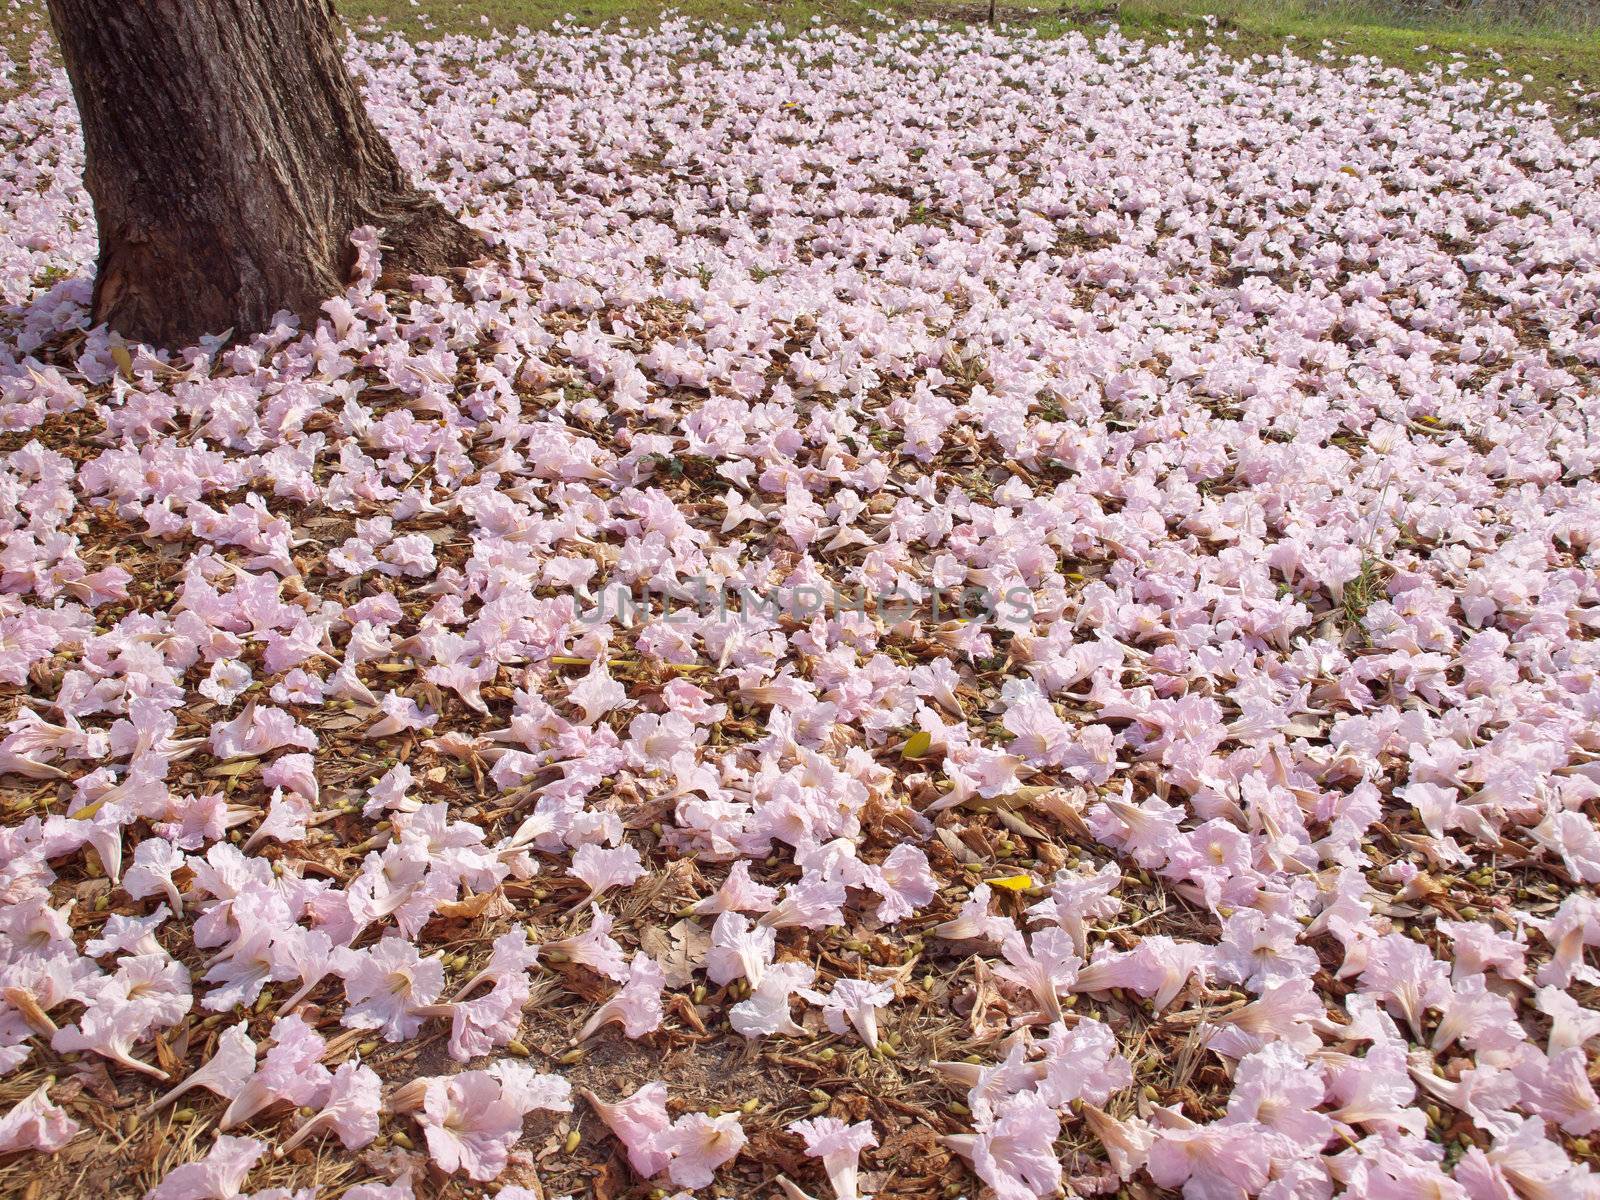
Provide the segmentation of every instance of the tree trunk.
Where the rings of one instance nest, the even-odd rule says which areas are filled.
[[[312,320],[323,301],[349,284],[355,259],[348,235],[362,224],[382,228],[386,269],[435,274],[489,254],[485,241],[406,180],[393,151],[373,124],[341,57],[342,31],[330,0],[47,0],[80,113],[87,152],[85,178],[99,227],[100,249],[92,317],[133,339],[173,348],[231,329],[241,337],[268,329],[280,310]]]

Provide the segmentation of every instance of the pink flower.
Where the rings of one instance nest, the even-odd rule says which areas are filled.
[[[634,717],[628,727],[629,738],[626,747],[630,760],[645,769],[664,767],[677,755],[690,749],[705,737],[704,731],[698,731],[688,718],[676,712],[669,712],[663,715],[646,713]]]
[[[1392,1012],[1404,1017],[1418,1041],[1423,1040],[1422,1019],[1426,1008],[1443,1005],[1450,998],[1451,990],[1446,970],[1423,945],[1399,935],[1390,934],[1373,940],[1368,946],[1366,964],[1360,975],[1361,990],[1384,999]]]
[[[668,1127],[655,1135],[655,1146],[671,1156],[666,1170],[673,1183],[683,1188],[696,1189],[711,1185],[718,1168],[736,1157],[747,1141],[737,1114],[727,1113],[714,1117],[701,1113],[692,1113],[680,1117]]]
[[[1220,979],[1242,985],[1252,992],[1261,993],[1269,985],[1295,978],[1313,976],[1319,967],[1316,952],[1298,944],[1299,924],[1288,917],[1269,915],[1254,909],[1245,909],[1223,920],[1222,940],[1213,952],[1211,960]]]
[[[746,978],[752,987],[758,987],[775,953],[776,930],[759,925],[752,926],[741,914],[732,911],[720,914],[713,926],[711,945],[706,956],[705,965],[709,978],[718,985],[725,985],[739,978]]]
[[[524,1116],[537,1107],[560,1112],[570,1109],[565,1083],[551,1076],[540,1077],[525,1069],[528,1078],[514,1070],[478,1070],[424,1080],[423,1104],[416,1120],[422,1125],[432,1159],[447,1175],[460,1171],[480,1182],[495,1179],[505,1170],[511,1147],[521,1135]]]
[[[593,844],[584,844],[574,853],[569,872],[589,887],[589,893],[579,904],[589,903],[605,891],[613,887],[630,885],[646,874],[637,850],[629,844],[611,850]]]
[[[748,1038],[776,1035],[802,1036],[806,1031],[793,1020],[790,1010],[791,996],[814,981],[816,971],[807,964],[785,961],[767,967],[761,981],[749,998],[733,1006],[729,1011],[729,1021],[735,1031]]]
[[[133,863],[124,874],[122,887],[133,898],[141,898],[160,892],[165,895],[174,913],[183,916],[183,903],[173,878],[174,873],[187,867],[187,856],[173,844],[162,838],[154,837],[140,842],[134,853]]]
[[[1316,997],[1308,979],[1294,979],[1268,988],[1261,996],[1219,1019],[1218,1028],[1208,1037],[1207,1048],[1228,1057],[1241,1058],[1276,1040],[1281,1040],[1304,1053],[1309,1053],[1322,1045],[1313,1023],[1325,1020],[1325,1008]]]
[[[167,1174],[157,1186],[145,1193],[144,1200],[232,1200],[240,1195],[243,1181],[266,1150],[265,1144],[255,1139],[219,1136],[204,1159],[176,1167]]]
[[[1510,1051],[1526,1037],[1517,1020],[1516,1007],[1509,999],[1488,987],[1482,974],[1457,979],[1440,1005],[1441,1017],[1430,1044],[1434,1051],[1442,1052],[1458,1039],[1470,1050]]]
[[[933,936],[958,941],[983,939],[999,943],[1007,934],[1015,932],[1015,925],[1010,919],[990,913],[992,891],[988,884],[978,884],[958,911],[956,918],[935,926],[929,931]]]
[[[53,1036],[58,1027],[49,1012],[70,1000],[84,998],[94,986],[92,979],[97,973],[93,963],[87,959],[63,953],[55,953],[44,956],[19,958],[0,967],[0,997],[14,1011],[9,1014],[0,1009],[0,1037],[15,1036],[18,1040],[30,1033],[47,1039]]]
[[[351,1028],[382,1030],[385,1040],[393,1042],[413,1037],[424,1019],[416,1010],[436,1002],[444,983],[444,968],[438,957],[423,958],[415,946],[403,938],[393,936],[384,938],[368,950],[346,952],[336,972],[344,979],[347,1006],[341,1022]]]
[[[1144,1166],[1154,1135],[1147,1124],[1137,1117],[1119,1121],[1091,1104],[1084,1104],[1081,1109],[1082,1116],[1100,1141],[1110,1163],[1121,1179],[1128,1180]]]
[[[1600,1011],[1584,1008],[1562,989],[1547,986],[1539,989],[1535,995],[1535,1005],[1542,1012],[1551,1018],[1551,1030],[1546,1052],[1552,1056],[1573,1047],[1582,1047],[1600,1034]]]
[[[258,1070],[238,1087],[219,1121],[219,1129],[226,1130],[245,1121],[272,1104],[284,1101],[296,1106],[320,1105],[333,1077],[320,1061],[326,1050],[325,1040],[298,1016],[290,1015],[277,1019],[272,1030],[272,1041]]]
[[[1255,1124],[1287,1139],[1300,1153],[1318,1152],[1334,1134],[1333,1120],[1316,1111],[1325,1099],[1325,1085],[1320,1072],[1298,1051],[1283,1042],[1275,1042],[1242,1058],[1238,1064],[1224,1122],[1228,1124]]]
[[[1525,962],[1526,946],[1483,922],[1453,921],[1441,919],[1436,922],[1437,929],[1452,939],[1452,975],[1459,978],[1491,971],[1510,982],[1527,982]]]
[[[1151,795],[1138,805],[1123,799],[1108,797],[1088,811],[1089,825],[1101,841],[1125,853],[1140,866],[1150,869],[1161,868],[1180,841],[1178,824],[1183,811]]]
[[[1003,695],[1001,700],[1009,702],[1001,722],[1014,736],[1009,749],[1034,766],[1059,766],[1065,761],[1068,749],[1075,741],[1075,729],[1060,717],[1036,685],[1029,682],[1018,688],[1008,684],[1009,698]]]
[[[777,889],[751,881],[748,860],[740,859],[734,862],[727,877],[715,893],[697,902],[691,910],[698,915],[712,915],[730,911],[745,912],[766,912],[772,908],[777,898]]]
[[[507,980],[526,979],[526,973],[537,964],[542,948],[529,940],[527,926],[519,925],[493,939],[490,957],[482,969],[457,991],[455,998],[459,1000],[485,982],[500,983]]]
[[[1541,1120],[1530,1117],[1505,1136],[1497,1136],[1488,1153],[1473,1146],[1455,1168],[1454,1177],[1473,1200],[1592,1200],[1600,1191],[1600,1182],[1592,1171],[1571,1162],[1561,1147],[1547,1138]]]
[[[1045,1065],[1028,1061],[1030,1046],[1026,1029],[1020,1029],[1008,1038],[1005,1058],[997,1064],[936,1061],[929,1064],[943,1080],[967,1088],[967,1102],[979,1126],[991,1122],[997,1107],[1020,1092],[1037,1089],[1045,1070]]]
[[[608,663],[604,657],[597,657],[586,674],[568,690],[568,700],[582,710],[582,719],[585,724],[592,725],[607,713],[632,706],[632,702],[628,700],[627,689],[610,675]]]
[[[777,929],[798,927],[816,930],[839,924],[843,920],[842,907],[846,898],[846,887],[841,881],[823,878],[808,872],[800,881],[789,886],[782,900],[759,920],[762,925]]]
[[[563,956],[568,960],[582,964],[618,982],[624,981],[628,975],[627,963],[622,947],[609,935],[614,922],[612,917],[591,904],[592,920],[591,927],[582,934],[543,944],[542,953],[547,957]]]
[[[313,756],[306,753],[292,753],[277,757],[262,769],[262,784],[268,788],[281,788],[300,796],[313,805],[320,799],[320,790]]]
[[[149,954],[166,953],[154,936],[154,931],[162,926],[172,914],[166,904],[162,904],[149,916],[137,918],[119,914],[110,915],[101,929],[99,937],[91,939],[85,943],[85,954],[97,958],[116,953]]]
[[[1260,1192],[1268,1180],[1268,1141],[1255,1123],[1227,1124],[1198,1124],[1168,1110],[1158,1110],[1157,1119],[1165,1117],[1167,1124],[1157,1130],[1149,1150],[1147,1168],[1150,1177],[1160,1188],[1182,1189],[1185,1200],[1243,1200]]]
[[[297,925],[276,932],[267,951],[273,979],[278,981],[299,980],[301,985],[278,1006],[279,1014],[291,1012],[324,979],[334,973],[343,956],[343,950],[335,948],[329,935],[319,930],[307,930]]]
[[[366,729],[364,736],[370,739],[377,739],[412,730],[431,728],[436,718],[434,713],[419,706],[415,701],[396,692],[391,691],[384,694],[378,706],[383,716]]]
[[[860,1200],[857,1184],[859,1156],[864,1150],[879,1145],[870,1120],[848,1125],[837,1118],[824,1117],[791,1122],[786,1128],[804,1140],[806,1153],[809,1157],[820,1158],[837,1200]]]
[[[113,1001],[94,1003],[77,1022],[61,1028],[50,1039],[51,1047],[59,1052],[93,1051],[123,1066],[158,1079],[168,1079],[167,1072],[134,1058],[131,1049],[152,1027],[152,1015],[149,1009],[137,1001]]]
[[[1402,1043],[1393,1041],[1371,1047],[1364,1058],[1328,1057],[1329,1069],[1327,1080],[1329,1103],[1335,1106],[1329,1116],[1346,1125],[1367,1127],[1378,1131],[1403,1130],[1420,1137],[1426,1129],[1426,1116],[1411,1106],[1415,1093]]]
[[[48,1090],[51,1083],[47,1080],[15,1104],[0,1120],[0,1154],[32,1149],[52,1154],[67,1144],[80,1130],[79,1124],[49,1099]]]
[[[196,1087],[204,1087],[225,1098],[232,1098],[255,1071],[256,1046],[248,1034],[248,1022],[241,1022],[223,1031],[219,1039],[216,1051],[208,1061],[156,1101],[152,1107],[159,1109]]]
[[[931,872],[926,854],[919,848],[903,843],[891,850],[881,865],[870,869],[866,882],[868,887],[883,897],[875,915],[880,922],[890,925],[914,914],[916,910],[930,903],[938,891],[938,882]]]
[[[1572,1136],[1584,1136],[1600,1130],[1600,1100],[1588,1078],[1588,1057],[1581,1048],[1574,1047],[1548,1057],[1529,1047],[1511,1069],[1522,1088],[1522,1106],[1525,1111],[1531,1110]]]
[[[1522,1090],[1516,1077],[1509,1070],[1486,1065],[1462,1070],[1456,1080],[1435,1076],[1431,1071],[1413,1066],[1410,1074],[1417,1085],[1432,1096],[1466,1115],[1477,1127],[1497,1136],[1508,1136],[1519,1126],[1522,1118],[1513,1111],[1522,1100]]]
[[[1554,952],[1551,960],[1536,971],[1535,982],[1542,986],[1568,987],[1575,979],[1592,984],[1600,984],[1600,972],[1583,963],[1583,954],[1588,947],[1600,945],[1600,900],[1585,893],[1575,891],[1567,895],[1554,915],[1544,919],[1530,918],[1528,922],[1542,933]]]
[[[1121,872],[1113,863],[1106,863],[1095,873],[1065,870],[1059,871],[1052,882],[1050,896],[1028,909],[1028,915],[1037,920],[1054,921],[1071,936],[1075,952],[1081,957],[1087,954],[1087,934],[1089,921],[1110,919],[1120,911],[1121,901],[1111,895],[1121,882]]]
[[[1134,949],[1120,952],[1106,950],[1078,972],[1072,990],[1083,992],[1105,991],[1114,988],[1126,988],[1152,1000],[1152,1006],[1158,1013],[1166,1008],[1180,993],[1193,974],[1203,975],[1209,955],[1206,947],[1197,943],[1181,942],[1160,935],[1142,938]]]
[[[970,1161],[977,1176],[994,1191],[997,1200],[1042,1200],[1057,1193],[1061,1185],[1062,1167],[1052,1145],[1060,1130],[1060,1121],[1048,1105],[1030,1093],[1021,1093],[1003,1104],[992,1124],[974,1134],[946,1136],[943,1143]]]
[[[285,1141],[276,1148],[275,1154],[282,1156],[307,1139],[312,1133],[325,1130],[333,1132],[348,1150],[360,1149],[378,1136],[381,1082],[375,1072],[354,1060],[349,1060],[339,1066],[328,1083],[321,1109],[307,1120]]]
[[[1026,941],[1020,933],[1013,932],[1001,940],[1001,951],[1006,963],[994,967],[996,974],[1031,994],[1038,1004],[1040,1013],[1050,1020],[1059,1021],[1062,1016],[1060,993],[1073,989],[1081,962],[1074,951],[1071,938],[1060,929],[1047,928],[1036,932]]]
[[[842,1034],[852,1026],[864,1042],[875,1051],[878,1044],[877,1009],[889,1003],[895,995],[893,984],[851,978],[836,979],[830,994],[824,995],[808,988],[800,990],[799,994],[811,1003],[822,1006],[827,1027],[835,1034]]]
[[[652,956],[637,952],[629,963],[627,977],[618,991],[589,1018],[573,1040],[584,1041],[605,1025],[614,1022],[621,1024],[627,1037],[640,1038],[660,1027],[663,1013],[661,995],[665,982],[664,973]]]
[[[530,987],[524,975],[504,977],[487,993],[473,999],[426,1006],[423,1012],[430,1016],[447,1017],[453,1022],[447,1047],[451,1057],[462,1063],[485,1055],[515,1039],[521,1027],[524,1007],[530,997]]]
[[[671,1156],[655,1139],[671,1124],[666,1110],[667,1088],[663,1082],[651,1082],[643,1085],[629,1097],[614,1104],[603,1103],[591,1092],[586,1090],[580,1093],[595,1111],[601,1120],[623,1144],[632,1167],[643,1178],[653,1178],[665,1169]]]
[[[1037,1090],[1039,1097],[1054,1108],[1061,1109],[1079,1100],[1098,1105],[1104,1104],[1111,1095],[1133,1084],[1132,1068],[1119,1052],[1116,1038],[1109,1027],[1092,1017],[1081,1017],[1071,1029],[1060,1023],[1054,1024],[1039,1045],[1044,1054]]]
[[[212,726],[209,747],[216,758],[226,760],[244,757],[259,757],[286,745],[294,745],[306,750],[315,750],[318,745],[316,734],[299,724],[286,711],[270,706],[261,706],[252,699],[234,721]]]

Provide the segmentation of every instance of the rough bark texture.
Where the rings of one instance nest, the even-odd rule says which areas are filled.
[[[363,223],[384,229],[385,268],[434,274],[488,254],[484,241],[407,181],[391,148],[371,121],[340,55],[342,32],[330,0],[47,0],[82,119],[87,153],[85,180],[99,225],[100,247],[93,316],[128,337],[174,348],[232,328],[239,336],[262,331],[282,309],[310,319],[323,301],[347,285],[355,259],[347,235]]]

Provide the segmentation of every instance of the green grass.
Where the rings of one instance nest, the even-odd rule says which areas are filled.
[[[1368,55],[1413,72],[1460,55],[1470,76],[1496,76],[1524,81],[1525,99],[1546,101],[1558,116],[1592,123],[1600,114],[1574,97],[1570,85],[1579,80],[1581,92],[1600,92],[1600,7],[1583,0],[1303,0],[1256,3],[1229,0],[998,0],[998,18],[1009,27],[1029,27],[1044,35],[1105,29],[1115,22],[1127,35],[1157,41],[1201,27],[1201,16],[1213,13],[1225,35],[1221,44],[1238,56],[1275,53],[1287,43],[1304,56],[1314,56],[1327,40],[1336,56]],[[623,18],[645,26],[659,19],[663,7],[643,0],[424,0],[415,8],[406,0],[338,0],[340,9],[354,26],[376,21],[414,37],[484,31],[484,16],[492,29],[546,28],[568,16],[579,23],[596,24]],[[779,18],[794,28],[815,17],[850,25],[872,25],[875,12],[976,22],[986,20],[989,0],[681,0],[676,9],[688,17],[742,24]]]
[[[1591,132],[1600,120],[1600,107],[1579,100],[1570,86],[1580,80],[1579,92],[1600,93],[1600,4],[1586,0],[1149,0],[997,0],[999,21],[1050,35],[1076,29],[1091,32],[1117,24],[1129,36],[1159,41],[1200,27],[1203,14],[1219,17],[1220,44],[1239,57],[1276,52],[1287,43],[1304,56],[1318,55],[1327,40],[1336,56],[1368,55],[1413,72],[1460,55],[1469,76],[1495,76],[1524,81],[1524,99],[1546,101],[1555,113]],[[658,20],[664,6],[644,0],[418,0],[335,0],[345,19],[358,29],[376,23],[415,38],[531,27],[546,28],[568,16],[582,24],[597,24],[622,19],[646,26]],[[675,9],[690,18],[745,24],[776,18],[796,28],[813,18],[855,26],[873,25],[875,12],[963,21],[985,21],[990,0],[680,0]],[[0,17],[0,44],[18,55],[18,17]],[[42,28],[42,21],[24,16],[21,24]]]
[[[1585,105],[1571,90],[1576,81],[1580,93],[1600,92],[1600,8],[1576,1],[1560,6],[1525,7],[1519,14],[1508,0],[1487,0],[1452,13],[1430,14],[1424,4],[1375,1],[1348,3],[1331,0],[1283,0],[1269,5],[1236,0],[1138,0],[1118,5],[1086,0],[1068,0],[1051,20],[1064,28],[1081,26],[1085,19],[1105,21],[1112,12],[1126,35],[1164,41],[1169,31],[1197,28],[1203,13],[1217,16],[1231,52],[1239,56],[1273,53],[1288,43],[1302,56],[1315,56],[1327,41],[1335,57],[1371,56],[1414,73],[1438,62],[1465,61],[1467,77],[1499,77],[1523,82],[1525,100],[1544,100],[1558,116],[1594,124],[1600,113],[1593,101]]]

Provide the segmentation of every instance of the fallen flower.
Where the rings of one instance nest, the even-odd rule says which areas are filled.
[[[0,1153],[11,1153],[31,1149],[53,1154],[77,1136],[81,1126],[49,1098],[48,1091],[54,1080],[48,1079],[14,1104],[0,1119]]]
[[[328,1082],[320,1110],[309,1118],[274,1151],[280,1157],[296,1147],[313,1133],[325,1130],[333,1132],[347,1149],[356,1150],[368,1144],[378,1136],[381,1082],[373,1071],[355,1060],[349,1060],[339,1066]]]
[[[607,1024],[614,1022],[621,1024],[628,1038],[640,1038],[659,1028],[663,1016],[661,995],[665,982],[665,974],[653,958],[637,952],[629,962],[627,976],[620,989],[593,1014],[574,1037],[574,1042],[582,1042]]]
[[[632,1167],[643,1178],[648,1179],[659,1175],[666,1167],[672,1155],[658,1144],[656,1137],[671,1124],[666,1109],[667,1089],[664,1083],[656,1081],[644,1084],[630,1096],[614,1104],[602,1103],[590,1090],[579,1092],[601,1120],[623,1144]]]
[[[715,1117],[702,1113],[691,1113],[680,1117],[668,1127],[655,1135],[655,1144],[670,1157],[666,1170],[673,1183],[684,1188],[695,1189],[710,1186],[719,1168],[736,1157],[745,1144],[746,1138],[736,1113],[725,1113]]]
[[[858,1191],[858,1159],[863,1150],[879,1145],[870,1120],[849,1124],[837,1119],[825,1116],[792,1122],[785,1128],[804,1139],[806,1153],[809,1157],[820,1158],[837,1200],[863,1200]]]
[[[240,1195],[244,1179],[267,1149],[264,1143],[252,1138],[238,1138],[224,1135],[218,1138],[203,1160],[174,1167],[156,1186],[145,1193],[144,1200],[233,1200]]]
[[[506,1168],[511,1147],[521,1135],[524,1116],[535,1109],[565,1111],[571,1108],[566,1083],[555,1076],[542,1076],[513,1064],[499,1064],[494,1068],[413,1081],[394,1102],[398,1111],[415,1111],[434,1161],[447,1175],[459,1171],[480,1182],[496,1179]]]
[[[1021,1093],[1002,1105],[991,1125],[974,1134],[945,1136],[942,1143],[971,1162],[976,1175],[993,1190],[998,1200],[1038,1200],[1055,1194],[1061,1186],[1062,1168],[1052,1145],[1061,1128],[1058,1116],[1042,1101],[1030,1093]]]
[[[823,994],[809,988],[801,988],[798,993],[809,1002],[823,1007],[826,1024],[834,1034],[842,1034],[851,1026],[869,1047],[876,1050],[878,1045],[877,1010],[893,1000],[895,992],[892,984],[851,978],[842,978],[835,981],[830,993]]]
[[[225,1098],[235,1097],[245,1082],[255,1071],[256,1047],[248,1032],[248,1022],[242,1022],[223,1031],[219,1038],[216,1051],[209,1060],[180,1083],[157,1099],[151,1106],[151,1110],[158,1110],[195,1088],[203,1087]]]

